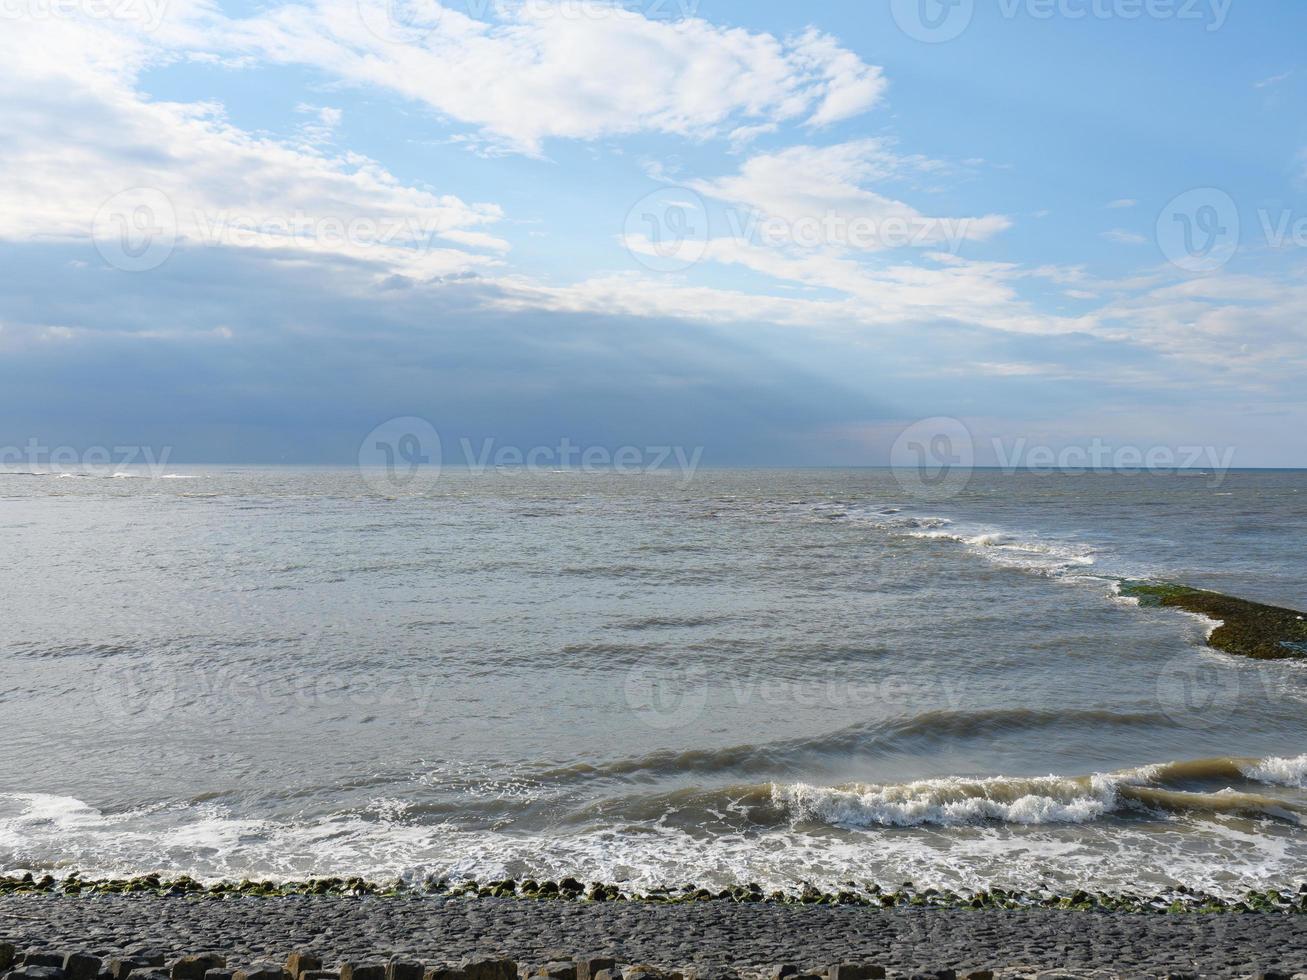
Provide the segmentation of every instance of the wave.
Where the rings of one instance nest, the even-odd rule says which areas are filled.
[[[117,471],[111,473],[99,472],[37,471],[20,471],[0,469],[0,477],[19,477],[57,479],[142,479],[185,480],[200,479],[200,475],[171,473],[154,476],[152,474]]]
[[[946,778],[883,786],[855,784],[823,788],[803,783],[773,786],[772,800],[799,820],[814,821],[846,828],[943,826],[970,825],[995,821],[1020,824],[1079,823],[1095,820],[1116,808],[1114,793],[1097,793],[1077,780],[1051,776],[1029,779],[998,777],[976,780]]]
[[[739,776],[810,771],[821,766],[824,760],[877,756],[923,749],[931,743],[1010,736],[1044,729],[1101,731],[1104,726],[1149,728],[1158,725],[1157,715],[1147,712],[1125,713],[1099,709],[1053,710],[1017,708],[967,710],[940,709],[888,721],[855,724],[815,737],[683,751],[668,750],[602,763],[583,763],[533,772],[533,778],[564,783],[575,781],[600,779],[645,781],[664,776],[733,774]]]
[[[556,791],[580,783],[609,782],[625,787],[660,784],[663,780],[697,778],[697,785],[668,790],[623,790],[572,812],[565,822],[582,826],[596,818],[648,821],[665,820],[689,828],[700,822],[729,824],[738,829],[814,823],[844,829],[1065,824],[1089,823],[1111,816],[1178,816],[1197,819],[1231,816],[1304,824],[1307,801],[1274,794],[1270,787],[1302,788],[1307,777],[1307,755],[1291,758],[1222,757],[1168,762],[1091,775],[944,777],[897,783],[847,783],[823,786],[806,779],[785,782],[771,774],[781,771],[812,771],[841,753],[902,752],[914,739],[961,736],[984,737],[1076,721],[1092,728],[1108,719],[1117,724],[1151,724],[1151,715],[1119,715],[1094,711],[1065,714],[1031,711],[935,712],[891,726],[854,726],[819,739],[685,752],[663,752],[597,765],[576,765],[532,772],[538,786]],[[711,785],[723,777],[750,778],[771,775],[770,781]]]
[[[903,513],[899,508],[865,508],[849,505],[833,508],[829,505],[807,506],[803,510],[818,519],[846,521],[853,524],[877,528],[894,536],[962,545],[969,551],[995,564],[1045,576],[1059,576],[1083,570],[1096,563],[1097,557],[1093,549],[1081,543],[1049,540],[1035,534],[1018,534],[1010,530],[988,526],[961,526],[953,518],[936,514],[916,515]]]
[[[100,808],[69,796],[0,793],[0,870],[79,869],[92,876],[123,876],[153,871],[190,874],[201,880],[352,875],[374,878],[563,878],[620,882],[635,891],[692,881],[725,886],[750,881],[794,890],[809,882],[829,891],[850,878],[889,885],[908,879],[935,887],[1059,887],[1136,891],[1142,885],[1182,884],[1233,897],[1269,882],[1296,882],[1307,857],[1301,835],[1304,804],[1257,788],[1298,782],[1307,766],[1307,755],[1294,758],[1222,758],[1174,762],[1093,776],[952,777],[878,786],[759,783],[592,800],[532,831],[510,819],[489,824],[446,809],[427,814],[397,787],[359,807],[280,818],[252,810],[237,797]],[[1229,779],[1239,785],[1198,791],[1194,782]]]
[[[951,541],[965,546],[968,550],[993,563],[1027,572],[1054,577],[1085,569],[1096,563],[1096,554],[1087,547],[1067,543],[1022,539],[1006,531],[990,530],[974,534],[929,531],[909,533],[911,537]]]
[[[1302,788],[1307,786],[1307,755],[1290,758],[1267,758],[1239,767],[1245,778],[1268,784]]]
[[[86,479],[93,478],[93,474],[58,471],[24,471],[4,470],[0,469],[0,477],[16,477],[58,479]]]
[[[730,620],[729,616],[715,615],[672,615],[655,615],[625,620],[616,624],[616,628],[633,631],[685,628],[690,628],[717,625]]]
[[[772,785],[772,801],[800,821],[814,821],[848,829],[933,826],[952,827],[999,823],[1024,825],[1092,822],[1109,815],[1141,810],[1187,816],[1237,816],[1278,820],[1301,825],[1307,815],[1307,804],[1271,795],[1225,787],[1210,792],[1184,788],[1185,783],[1228,779],[1273,785],[1301,786],[1307,767],[1307,755],[1291,759],[1254,759],[1220,758],[1161,764],[1112,773],[1077,776],[944,778],[885,785],[849,784],[824,788],[803,783]]]

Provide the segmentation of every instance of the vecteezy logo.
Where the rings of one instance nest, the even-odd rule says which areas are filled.
[[[916,40],[928,43],[940,43],[956,39],[968,28],[974,15],[974,0],[891,0],[891,8],[894,19],[904,33]]]
[[[1161,251],[1171,263],[1188,272],[1203,273],[1219,270],[1232,259],[1239,246],[1241,229],[1238,207],[1230,194],[1215,188],[1198,188],[1181,194],[1168,203],[1158,218],[1156,236]]]
[[[92,240],[100,256],[110,265],[123,271],[136,272],[150,271],[162,265],[173,252],[177,234],[176,212],[169,197],[157,188],[139,187],[123,191],[106,200],[95,216],[92,227]]]
[[[1157,678],[1158,702],[1164,714],[1174,722],[1180,725],[1218,722],[1232,714],[1239,700],[1240,676],[1238,668],[1232,664],[1219,664],[1210,659],[1188,653],[1172,658],[1162,667]]]
[[[389,495],[403,491],[421,477],[431,481],[439,475],[441,463],[441,445],[438,433],[427,420],[416,417],[401,417],[389,420],[376,427],[361,443],[358,453],[359,472],[367,485],[378,494]]]
[[[640,721],[652,728],[668,730],[692,723],[702,715],[707,703],[707,672],[702,666],[687,666],[646,664],[637,667],[628,674],[624,684],[624,693],[627,706]]]
[[[97,666],[92,673],[92,701],[102,719],[122,720],[132,717],[156,720],[174,710],[181,699],[180,692],[189,685],[176,667],[167,669],[136,664],[118,664],[111,666]]]
[[[356,0],[359,14],[365,26],[382,41],[399,44],[411,44],[419,42],[434,31],[437,26],[439,7],[435,0]]]
[[[947,417],[936,417],[916,422],[902,431],[891,448],[890,463],[895,479],[903,490],[913,495],[930,499],[941,499],[954,496],[962,491],[968,483],[974,466],[974,445],[970,432],[960,420]]]
[[[625,219],[623,241],[628,251],[637,262],[656,272],[673,272],[685,270],[697,263],[705,254],[709,237],[708,207],[700,194],[687,188],[675,186],[661,188],[642,197],[628,212]]]

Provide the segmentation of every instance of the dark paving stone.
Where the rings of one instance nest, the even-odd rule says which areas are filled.
[[[583,903],[497,899],[287,897],[224,899],[141,896],[69,897],[29,895],[0,897],[0,939],[17,947],[92,951],[106,959],[147,948],[175,956],[220,949],[231,963],[246,966],[265,959],[282,963],[292,951],[308,950],[332,967],[344,959],[360,964],[384,963],[395,956],[404,961],[454,962],[464,957],[497,957],[535,965],[597,950],[621,963],[648,963],[666,967],[715,966],[757,972],[777,964],[796,964],[803,972],[845,962],[881,965],[896,976],[1018,968],[1032,976],[1042,971],[1077,974],[1107,971],[1127,976],[1164,975],[1240,976],[1307,972],[1307,915],[1139,915],[1040,910],[1002,911],[770,905],[703,902],[672,905],[630,902]]]

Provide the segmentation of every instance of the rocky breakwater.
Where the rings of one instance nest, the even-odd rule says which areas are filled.
[[[1120,593],[1146,606],[1177,608],[1219,622],[1208,638],[1209,645],[1226,653],[1262,660],[1307,659],[1307,614],[1293,609],[1262,604],[1219,593],[1171,583],[1125,580],[1120,583]]]
[[[434,962],[396,957],[385,960],[349,960],[327,967],[320,956],[308,951],[294,951],[283,961],[264,960],[235,965],[221,952],[207,951],[168,958],[162,951],[140,948],[115,956],[44,948],[18,951],[13,944],[0,942],[0,980],[235,980],[884,980],[888,971],[882,965],[857,962],[802,968],[796,964],[777,964],[767,968],[737,971],[724,967],[689,966],[683,970],[646,964],[625,964],[610,956],[594,955],[569,956],[554,950],[549,960],[531,965],[496,956],[471,956],[455,962]],[[933,980],[994,980],[994,970],[980,969],[962,972],[947,968],[912,975]]]

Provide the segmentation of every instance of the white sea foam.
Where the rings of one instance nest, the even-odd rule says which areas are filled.
[[[1007,545],[1012,541],[1008,534],[1001,532],[990,532],[973,536],[965,539],[965,543],[973,546],[984,547]]]
[[[154,871],[191,874],[203,881],[252,877],[277,880],[323,875],[419,879],[429,874],[452,878],[564,877],[616,882],[635,892],[691,880],[713,886],[756,880],[766,888],[796,889],[805,881],[830,891],[849,878],[892,885],[910,878],[920,887],[980,888],[995,885],[1035,889],[1050,881],[1064,888],[1115,891],[1179,882],[1230,897],[1271,883],[1297,881],[1307,856],[1300,837],[1251,830],[1242,824],[1207,822],[1200,834],[1173,835],[1123,824],[1077,823],[1067,801],[1069,820],[948,827],[927,835],[880,825],[880,832],[841,837],[786,828],[761,833],[703,836],[662,824],[584,828],[541,837],[407,821],[401,809],[377,805],[366,813],[342,813],[295,821],[242,818],[218,804],[149,807],[110,815],[69,797],[23,794],[0,797],[0,866],[12,871],[76,867],[88,876],[118,876]],[[1083,806],[1107,805],[1094,790]]]
[[[816,820],[844,828],[941,826],[950,827],[996,822],[1017,824],[1084,823],[1097,819],[1117,808],[1116,782],[1106,778],[1091,783],[1054,776],[1023,779],[999,777],[971,780],[950,777],[899,784],[820,787],[802,783],[773,785],[773,800],[801,819]]]
[[[869,524],[893,535],[925,540],[951,542],[964,546],[968,551],[995,564],[1045,576],[1063,576],[1096,564],[1094,551],[1086,545],[1045,539],[1035,534],[1024,534],[996,527],[958,525],[953,518],[937,514],[917,515],[903,514],[896,511],[853,509],[840,515],[855,523]]]
[[[1270,784],[1294,787],[1307,787],[1307,754],[1290,758],[1274,757],[1266,758],[1243,768],[1244,775],[1253,780]]]
[[[991,529],[977,532],[928,530],[907,532],[909,537],[951,541],[965,546],[968,551],[996,564],[1046,576],[1060,576],[1095,564],[1095,557],[1091,549],[1084,546],[1038,539],[1031,536],[1023,538],[1006,531]]]
[[[1223,625],[1223,621],[1219,619],[1213,618],[1202,613],[1193,612],[1188,610],[1176,609],[1176,611],[1198,622],[1204,630],[1205,638],[1209,640],[1216,629]]]
[[[1202,760],[1198,762],[1159,764],[1077,778],[1059,776],[1033,777],[941,778],[886,785],[853,784],[825,787],[800,783],[772,785],[772,802],[787,809],[797,821],[815,821],[847,829],[936,826],[945,828],[992,824],[1025,825],[1089,823],[1123,809],[1159,809],[1202,814],[1259,810],[1264,814],[1298,822],[1299,805],[1241,792],[1231,787],[1209,794],[1180,790],[1175,780],[1235,770],[1254,781],[1293,787],[1307,786],[1307,757],[1270,758],[1243,765],[1235,760]]]

